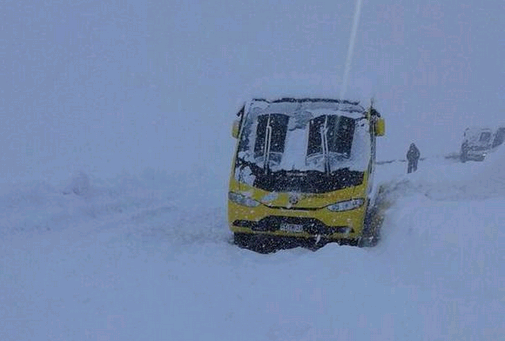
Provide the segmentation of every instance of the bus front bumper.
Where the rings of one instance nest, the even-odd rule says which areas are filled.
[[[230,229],[235,233],[245,233],[300,237],[305,238],[323,237],[332,240],[359,238],[362,234],[366,208],[366,204],[353,210],[338,212],[332,212],[325,208],[307,210],[270,208],[262,205],[255,208],[241,206],[229,201],[228,214]]]

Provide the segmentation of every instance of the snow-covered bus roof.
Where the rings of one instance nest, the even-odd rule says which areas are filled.
[[[275,113],[284,113],[290,115],[303,112],[310,112],[316,115],[323,113],[327,114],[332,111],[336,114],[353,118],[362,118],[366,110],[359,103],[359,101],[353,101],[322,98],[283,98],[271,100],[260,98],[251,99],[247,109],[248,112]]]

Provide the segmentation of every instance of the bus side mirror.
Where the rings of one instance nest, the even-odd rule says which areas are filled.
[[[378,136],[384,136],[385,134],[385,122],[384,118],[378,118],[375,123],[375,135]]]
[[[240,124],[239,120],[234,120],[232,128],[232,137],[237,138],[238,138],[239,132],[239,122]]]

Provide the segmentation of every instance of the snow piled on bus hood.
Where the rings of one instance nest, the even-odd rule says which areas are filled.
[[[386,185],[385,200],[389,203],[383,228],[383,239],[376,248],[364,249],[330,244],[315,253],[304,249],[285,250],[263,256],[231,245],[226,219],[226,184],[197,173],[175,174],[146,173],[141,177],[123,176],[109,180],[77,174],[60,185],[37,182],[2,186],[0,194],[0,271],[0,338],[7,341],[22,340],[269,340],[499,340],[505,333],[503,289],[505,274],[504,250],[505,192],[497,183],[505,183],[504,156],[502,151],[480,163],[459,163],[442,159],[420,161],[418,172],[407,175],[404,162],[377,166],[376,183]]]

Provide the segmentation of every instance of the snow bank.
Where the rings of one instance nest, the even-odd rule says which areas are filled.
[[[473,192],[481,197],[501,196],[505,196],[505,148],[500,148],[495,152],[488,155],[482,166],[475,175],[472,175],[467,184],[467,191]]]
[[[15,186],[8,186],[0,195],[0,235],[5,236],[18,233],[32,233],[39,231],[62,230],[85,223],[90,224],[94,221],[100,223],[111,219],[115,221],[119,219],[131,218],[139,214],[144,209],[159,205],[168,205],[163,198],[162,191],[148,188],[136,177],[123,175],[115,179],[107,180],[94,179],[82,171],[76,173],[62,189],[43,181],[35,181]]]
[[[391,195],[391,199],[415,193],[421,193],[432,199],[453,201],[464,200],[483,200],[488,198],[505,197],[505,149],[501,149],[487,156],[483,162],[471,162],[463,163],[452,160],[437,158],[432,158],[419,162],[418,171],[410,174],[406,174],[406,163],[395,163],[380,165],[377,167],[389,175],[380,180]]]
[[[496,195],[476,200],[466,191],[456,192],[458,181],[500,167],[501,158],[491,163],[421,164],[418,173],[406,175],[403,164],[397,163],[378,167],[377,181],[386,185],[386,199],[393,199],[386,213],[381,242],[374,248],[364,249],[330,244],[316,252],[300,249],[285,250],[265,255],[241,249],[231,244],[224,203],[216,199],[221,196],[223,183],[209,181],[209,176],[190,174],[173,177],[147,169],[142,177],[123,176],[108,181],[91,177],[85,195],[63,194],[62,189],[42,183],[19,185],[1,194],[2,236],[0,251],[2,284],[0,291],[0,339],[5,340],[166,340],[322,340],[498,340],[505,332],[503,281],[505,270],[502,247],[505,237],[502,223],[505,219],[504,198]],[[434,197],[433,191],[445,182],[446,188],[457,194],[450,200],[446,197]],[[24,223],[26,234],[17,230]],[[47,224],[51,230],[36,229]]]
[[[90,183],[89,178],[86,173],[82,172],[84,171],[80,171],[74,175],[69,183],[63,191],[62,193],[65,194],[69,194],[73,193],[80,196],[85,195],[89,192],[90,187]]]

